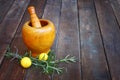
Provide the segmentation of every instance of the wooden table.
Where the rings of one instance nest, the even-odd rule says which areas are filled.
[[[120,80],[120,0],[0,0],[0,80],[116,80]],[[11,50],[15,52],[15,46],[17,47],[19,51],[18,51],[21,55],[25,53],[27,49],[22,40],[21,30],[24,23],[29,20],[29,15],[27,9],[27,8],[30,4],[31,5],[35,6],[38,17],[48,19],[54,22],[57,31],[56,36],[56,38],[54,44],[52,48],[55,51],[57,58],[62,58],[67,55],[69,54],[72,56],[76,56],[77,58],[78,59],[76,63],[70,64],[68,65],[64,64],[60,64],[65,67],[65,72],[61,75],[53,74],[51,79],[50,78],[49,76],[43,74],[37,69],[31,68],[27,69],[23,69],[20,65],[17,60],[11,61],[3,55],[7,52],[6,51],[8,46],[10,46]]]

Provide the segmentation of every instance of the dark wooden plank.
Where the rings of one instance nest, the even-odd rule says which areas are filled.
[[[47,0],[44,11],[43,17],[41,18],[47,19],[53,22],[56,28],[56,37],[53,47],[52,45],[52,50],[54,50],[55,51],[57,39],[57,31],[59,23],[59,18],[60,20],[59,16],[60,18],[60,13],[61,1],[59,0]],[[42,75],[42,80],[50,80],[48,79],[52,80],[52,76],[48,76],[43,74],[41,74],[38,76],[34,77],[34,79],[36,80],[40,78]],[[30,73],[38,74],[40,73],[38,71],[33,69],[34,70],[31,70],[27,73],[29,73],[32,74]],[[31,79],[33,76],[30,75],[29,78],[31,80]],[[46,77],[45,78],[45,76],[46,76]]]
[[[29,2],[29,0],[16,0],[13,5],[10,9],[6,16],[4,20],[0,25],[0,54],[1,52],[0,57],[0,65],[2,61],[2,60],[4,56],[4,54],[8,45],[9,45],[12,39],[13,38],[16,31],[23,15],[26,8]]]
[[[48,76],[42,73],[41,70],[32,68],[27,71],[26,80],[37,80],[40,79],[40,80],[50,80],[50,76]],[[42,6],[45,9],[47,4],[46,3],[47,0],[44,0],[44,3],[43,3],[43,1],[40,1],[38,3],[39,3],[36,7],[37,9],[39,9],[38,11],[40,12],[40,13],[38,13],[38,16],[41,12],[40,9],[38,7],[39,5],[40,4],[43,5],[44,4],[45,6]],[[42,11],[42,14],[44,11]],[[41,16],[40,18],[42,18]],[[49,13],[50,13],[50,12]],[[42,16],[42,15],[41,15]],[[38,74],[39,74],[39,75]],[[32,75],[32,76],[31,76]]]
[[[79,0],[79,12],[80,26],[80,30],[81,44],[82,66],[82,73],[83,77],[82,75],[83,80],[110,80],[110,76],[107,64],[105,55],[101,37],[98,24],[96,16],[94,4],[93,0]]]
[[[1,23],[4,17],[7,13],[8,12],[10,7],[11,7],[15,0],[0,0],[0,23]]]
[[[0,70],[1,75],[0,80],[5,80],[3,79],[8,80],[18,80],[16,79],[25,80],[29,80],[30,77],[32,80],[37,80],[34,78],[36,78],[36,73],[35,75],[34,71],[37,72],[38,72],[37,75],[39,75],[41,78],[40,74],[41,75],[38,70],[35,70],[31,69],[27,70],[27,73],[25,68],[24,70],[20,65],[19,65],[17,61],[15,61],[9,62],[11,61],[5,58]],[[11,44],[11,48],[14,52],[15,48],[14,47],[15,45],[18,49],[20,54],[24,54],[24,53],[27,49],[23,43],[21,34],[21,30],[24,23],[29,20],[29,15],[27,9],[26,10],[25,15],[23,17],[21,24],[20,24],[15,36],[15,37]],[[38,0],[35,1],[31,0],[30,4],[28,5],[32,5],[38,8],[36,8],[36,13],[40,13],[38,15],[39,17],[42,16],[44,6],[45,2],[45,0],[44,1]],[[46,77],[41,76],[44,78],[46,78]],[[32,77],[33,75],[34,77]],[[44,79],[46,80],[48,79]],[[31,71],[33,72],[30,72]]]
[[[56,6],[60,5],[60,4],[62,0],[47,0],[47,4],[50,5]]]
[[[25,72],[25,69],[21,69],[21,66],[19,65],[17,60],[11,61],[10,59],[6,59],[3,61],[3,65],[1,65],[0,70],[0,80],[23,80],[24,79],[24,75],[22,74],[25,74],[26,70]]]
[[[119,4],[118,0],[110,0],[114,13],[116,17],[117,22],[118,20],[119,26],[120,24],[120,2]]]
[[[0,26],[3,26],[1,27],[0,28],[0,34],[1,32],[0,37],[1,35],[0,40],[0,54],[1,52],[0,58],[0,62],[2,62],[2,64],[0,63],[1,64],[0,67],[0,74],[1,72],[0,76],[0,80],[15,80],[19,79],[17,80],[22,80],[24,76],[23,74],[22,76],[23,72],[25,75],[25,72],[23,69],[22,71],[20,66],[18,67],[16,66],[20,65],[16,62],[18,61],[12,61],[12,62],[9,60],[5,58],[4,57],[3,53],[4,54],[6,51],[7,47],[10,43],[15,34],[19,24],[26,8],[29,2],[29,0],[23,0],[19,1],[21,0],[16,0],[15,2],[6,16],[3,22]],[[3,59],[3,57],[4,59],[4,61],[2,61]],[[17,76],[18,75],[20,76]]]
[[[116,21],[116,19],[114,15],[114,13],[110,4],[108,0],[94,0],[95,2],[95,4],[97,12],[98,19],[101,31],[103,38],[104,45],[107,58],[109,66],[109,67],[111,74],[112,80],[120,80],[120,35],[119,37],[120,31],[119,26]]]
[[[53,48],[55,52],[55,50],[57,41],[58,35],[57,31],[58,33],[58,29],[60,17],[61,4],[61,0],[47,0],[47,3],[45,8],[44,13],[42,18],[47,19],[53,22],[55,26],[56,30],[56,38],[54,43],[52,47],[52,50]]]
[[[119,4],[120,4],[120,0],[117,0]]]
[[[70,64],[62,64],[59,66],[64,66],[65,68],[65,72],[60,76],[54,75],[53,80],[81,80],[81,72],[80,68],[81,70],[80,63],[80,52],[79,48],[80,50],[79,35],[78,20],[77,0],[62,0],[61,11],[60,21],[58,29],[58,39],[57,43],[56,52],[57,58],[62,58],[66,56],[67,55],[75,56],[79,59],[78,60],[76,63]]]
[[[29,70],[24,69],[21,67],[19,66],[21,65],[16,65],[18,66],[9,66],[9,68],[15,68],[15,71],[9,71],[10,74],[11,72],[10,76],[16,76],[16,78],[19,78],[19,80],[36,80],[41,79],[42,76],[44,80],[45,77],[45,80],[48,80],[46,76],[42,75],[39,70],[33,68],[27,69]],[[12,51],[13,49],[14,51],[14,46],[16,46],[18,48],[19,52],[21,55],[24,54],[27,49],[23,42],[22,37],[21,31],[23,26],[26,21],[30,20],[30,19],[27,9],[26,10],[26,11],[24,15],[17,31],[14,39],[11,44]],[[39,18],[41,18],[42,14],[43,15],[45,3],[46,3],[46,0],[34,0],[36,1],[32,0],[31,0],[29,5],[30,7],[30,5],[35,6],[36,10],[36,12]],[[11,77],[11,80],[14,80],[12,79],[17,80],[15,79],[14,78],[14,77]],[[15,63],[11,64],[14,65],[15,65]],[[16,73],[17,70],[17,75]]]
[[[55,26],[57,31],[58,26],[59,25],[59,16],[60,16],[60,0],[47,0],[45,7],[43,17],[41,18],[48,19],[48,20],[51,20],[54,23]],[[41,80],[51,80],[51,76],[48,76],[41,73],[40,73],[41,72],[32,68],[32,69],[31,69],[28,71],[28,74],[30,73],[30,74],[35,74],[32,76],[31,75],[28,75],[28,78],[27,78],[28,80],[33,80],[34,79],[34,80],[38,80],[40,78]],[[55,49],[55,47],[56,45],[55,44],[56,44],[56,40],[55,43],[54,42],[53,49]],[[35,76],[35,75],[40,74],[39,76]],[[56,4],[57,4],[57,5]],[[57,35],[56,35],[57,36]],[[35,76],[35,77],[34,76]],[[42,77],[42,78],[41,78]]]

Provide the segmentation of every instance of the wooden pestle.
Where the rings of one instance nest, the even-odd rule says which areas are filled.
[[[29,8],[28,6],[28,11],[30,15],[30,21],[32,25],[32,27],[38,28],[42,27],[39,19],[36,14],[34,6],[30,6]]]

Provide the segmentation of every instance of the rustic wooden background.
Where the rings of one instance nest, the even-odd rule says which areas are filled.
[[[0,0],[0,80],[120,80],[120,0]],[[65,72],[61,75],[53,74],[51,77],[43,74],[38,70],[33,68],[27,69],[23,69],[16,60],[12,61],[4,56],[4,55],[9,45],[14,52],[15,50],[14,45],[18,48],[20,54],[23,54],[27,49],[22,41],[21,30],[24,23],[29,20],[29,15],[27,10],[28,9],[26,8],[31,5],[35,6],[36,10],[36,12],[39,18],[44,18],[53,21],[56,27],[56,38],[54,44],[52,48],[55,51],[57,58],[61,58],[69,54],[72,56],[76,56],[78,60],[77,61],[76,63],[70,64],[69,65],[63,64],[59,65],[65,67]]]

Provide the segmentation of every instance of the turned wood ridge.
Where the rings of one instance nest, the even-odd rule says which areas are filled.
[[[28,11],[30,15],[30,20],[32,27],[38,28],[42,27],[39,19],[36,14],[34,6],[30,6],[28,9]]]

